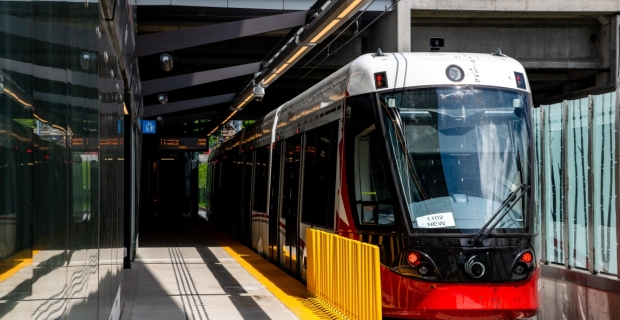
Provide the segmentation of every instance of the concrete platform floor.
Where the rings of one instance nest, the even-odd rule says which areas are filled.
[[[220,319],[298,319],[289,309],[241,266],[216,242],[208,234],[200,222],[195,226],[173,223],[164,223],[157,226],[150,226],[141,232],[136,259],[131,269],[124,269],[124,306],[120,320],[166,319],[195,320]]]

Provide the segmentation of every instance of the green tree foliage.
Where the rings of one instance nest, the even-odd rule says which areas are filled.
[[[242,128],[244,129],[248,127],[257,121],[255,120],[243,120],[242,124]]]

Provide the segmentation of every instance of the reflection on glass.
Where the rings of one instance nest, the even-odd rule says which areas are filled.
[[[588,244],[589,240],[587,236],[588,214],[588,207],[590,204],[588,200],[588,187],[587,168],[589,167],[588,160],[588,102],[587,97],[582,99],[569,101],[567,105],[568,119],[568,132],[566,132],[567,146],[566,154],[568,167],[563,175],[568,175],[568,185],[564,192],[567,193],[568,208],[569,232],[568,237],[571,250],[569,256],[569,264],[574,267],[581,268],[587,268],[588,250]]]
[[[378,130],[373,125],[356,136],[355,143],[355,157],[354,161],[356,170],[355,179],[355,196],[360,223],[365,224],[390,225],[394,225],[394,210],[389,187],[388,174],[385,169],[380,149],[382,145],[383,140],[379,138]]]
[[[433,228],[432,232],[451,232],[476,233],[491,218],[511,192],[516,192],[522,184],[529,185],[529,166],[530,131],[526,116],[529,112],[528,96],[522,92],[490,88],[458,87],[438,87],[440,88],[415,89],[382,95],[383,111],[388,113],[388,140],[392,147],[395,164],[408,205],[414,228],[423,229]],[[529,195],[524,196],[499,223],[493,233],[527,232],[523,209]]]
[[[544,140],[546,145],[542,147],[546,165],[544,169],[545,181],[545,185],[541,187],[545,189],[545,198],[546,208],[543,209],[546,221],[546,249],[548,261],[563,264],[564,262],[562,242],[563,242],[563,230],[562,226],[563,214],[562,199],[564,195],[563,181],[561,173],[562,167],[561,150],[562,152],[562,104],[560,103],[546,107],[543,120],[545,124]]]
[[[114,51],[107,36],[99,38],[94,30],[100,26],[99,6],[95,3],[46,1],[0,1],[0,120],[0,302],[0,319],[85,319],[108,318],[121,281],[122,269],[123,144],[122,102],[115,98],[124,91]],[[105,49],[111,59],[109,64],[100,64],[98,58]],[[108,162],[105,172],[101,169],[103,161]],[[117,76],[111,79],[110,70]]]
[[[617,174],[614,169],[616,140],[615,135],[616,126],[615,122],[616,92],[593,96],[593,108],[594,112],[592,133],[594,142],[593,149],[593,164],[590,169],[594,171],[593,197],[592,202],[594,210],[594,227],[595,269],[604,273],[613,274],[618,274],[617,240],[616,235],[616,216],[615,199],[617,195],[614,176]]]

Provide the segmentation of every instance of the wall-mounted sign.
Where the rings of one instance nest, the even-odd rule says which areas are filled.
[[[160,138],[159,143],[159,149],[162,150],[207,150],[207,138]]]
[[[145,134],[156,134],[156,121],[154,120],[143,120],[142,123],[142,133]]]

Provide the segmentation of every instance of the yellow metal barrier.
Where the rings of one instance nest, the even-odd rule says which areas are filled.
[[[307,287],[309,292],[348,319],[381,319],[381,293],[379,247],[321,231],[309,228],[306,232],[307,254]]]

